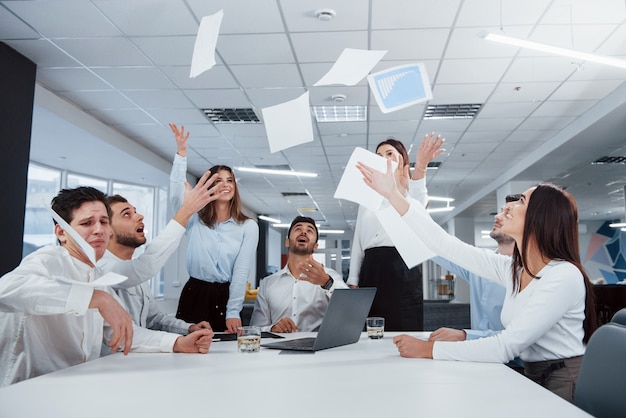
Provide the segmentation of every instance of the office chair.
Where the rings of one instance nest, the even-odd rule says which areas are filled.
[[[598,328],[589,341],[583,360],[576,386],[574,401],[575,405],[598,418],[609,418],[624,416],[626,409],[626,361],[626,326],[614,323],[609,323]]]
[[[622,308],[622,309],[616,312],[612,318],[611,321],[619,324],[626,325],[626,308]]]

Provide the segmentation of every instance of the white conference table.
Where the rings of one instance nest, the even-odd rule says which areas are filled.
[[[114,354],[91,362],[22,382],[0,389],[0,416],[4,418],[23,417],[62,418],[113,417],[154,418],[238,416],[263,417],[374,417],[381,418],[407,416],[422,417],[582,417],[588,414],[503,365],[401,358],[392,342],[392,334],[387,332],[382,340],[369,340],[364,332],[358,343],[313,353],[291,353],[263,348],[259,353],[247,354],[238,353],[235,341],[213,343],[208,354]],[[289,337],[309,336],[303,332]]]

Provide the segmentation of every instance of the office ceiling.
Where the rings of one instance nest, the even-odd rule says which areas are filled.
[[[92,171],[104,170],[110,177],[167,186],[167,174],[146,169],[140,152],[170,162],[176,150],[167,122],[183,123],[191,133],[188,170],[197,177],[214,164],[237,166],[277,165],[320,174],[316,179],[237,173],[244,204],[255,211],[288,222],[302,208],[316,208],[312,215],[326,228],[351,230],[358,208],[351,202],[332,198],[354,146],[373,150],[379,142],[390,136],[403,140],[413,158],[423,135],[434,131],[446,137],[446,152],[436,159],[442,164],[438,170],[428,170],[428,188],[431,195],[455,198],[453,211],[433,215],[440,223],[459,215],[488,221],[496,208],[496,190],[510,183],[519,189],[539,180],[552,181],[567,187],[578,200],[581,221],[624,218],[625,164],[590,165],[596,158],[626,156],[626,70],[497,44],[479,38],[476,33],[486,30],[593,53],[621,58],[626,56],[625,4],[623,0],[431,0],[79,0],[39,0],[31,1],[0,1],[0,40],[38,64],[37,80],[40,86],[111,128],[85,134],[74,122],[50,109],[35,108],[32,159],[44,164],[82,170],[86,162]],[[251,108],[262,119],[261,109],[294,99],[309,90],[311,105],[333,105],[332,95],[345,94],[345,105],[367,105],[367,122],[313,123],[315,141],[270,154],[263,124],[213,124],[201,113],[201,108]],[[379,110],[365,80],[354,86],[312,86],[329,70],[344,48],[388,50],[373,72],[416,61],[426,65],[434,96],[429,102],[386,114]],[[221,10],[225,11],[216,50],[217,66],[196,78],[189,78],[191,58],[200,19]],[[480,103],[483,107],[475,119],[422,120],[426,104]],[[134,146],[134,156],[122,155],[113,162],[101,157],[98,150],[122,150],[121,141]],[[332,21],[319,21],[314,15],[318,9],[332,9],[337,13]]]

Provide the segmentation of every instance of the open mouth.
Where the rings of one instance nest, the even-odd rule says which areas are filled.
[[[300,237],[298,237],[297,242],[300,243],[308,243],[308,239],[306,237],[302,236]]]
[[[140,226],[136,231],[136,232],[141,233],[145,232],[144,231],[144,226]]]

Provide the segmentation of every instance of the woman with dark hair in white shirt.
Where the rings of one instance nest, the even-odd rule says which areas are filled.
[[[406,335],[395,336],[394,342],[402,356],[451,360],[506,363],[518,355],[525,362],[525,375],[567,400],[572,401],[576,382],[586,343],[597,326],[591,284],[580,261],[577,223],[578,219],[576,202],[570,194],[551,184],[540,184],[523,192],[520,201],[508,203],[501,231],[513,237],[516,242],[513,256],[509,257],[481,250],[452,237],[436,224],[419,203],[408,200],[398,192],[389,163],[385,174],[359,163],[359,168],[367,184],[386,198],[410,228],[417,233],[432,251],[485,278],[501,283],[507,290],[501,317],[505,330],[494,336],[470,341],[442,342],[423,341]]]
[[[423,290],[421,265],[408,269],[391,240],[379,222],[375,212],[361,206],[358,211],[351,251],[350,271],[347,282],[350,287],[376,287],[377,291],[369,316],[380,316],[385,318],[385,328],[390,331],[423,330]],[[418,150],[413,177],[409,176],[409,157],[405,147],[400,141],[390,138],[378,144],[375,153],[399,164],[395,173],[400,193],[411,196],[425,205],[427,198],[425,175],[428,163],[445,150],[439,148],[445,139],[433,134],[425,136]]]

